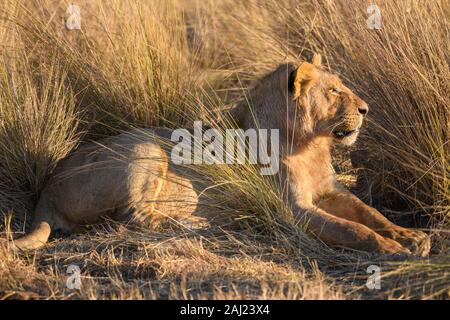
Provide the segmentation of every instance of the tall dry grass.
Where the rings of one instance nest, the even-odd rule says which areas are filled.
[[[382,30],[371,30],[366,27],[368,1],[329,1],[323,0],[301,1],[231,1],[213,2],[205,10],[210,19],[211,30],[210,35],[215,40],[219,37],[220,43],[217,47],[223,60],[218,63],[217,67],[223,66],[225,74],[233,71],[235,82],[250,80],[271,69],[282,60],[300,60],[310,56],[311,52],[319,52],[324,55],[327,67],[339,71],[344,80],[370,103],[369,125],[359,144],[366,149],[365,160],[367,177],[381,204],[394,210],[400,208],[405,211],[426,213],[437,218],[434,222],[443,221],[448,229],[450,216],[449,209],[450,202],[449,173],[450,166],[449,131],[450,116],[449,111],[449,28],[448,19],[450,7],[447,1],[418,2],[414,1],[392,1],[379,3],[382,19]]]
[[[95,229],[87,235],[60,239],[50,245],[50,252],[37,253],[34,260],[4,253],[0,272],[6,281],[0,283],[0,291],[14,297],[17,292],[33,292],[40,297],[60,298],[71,294],[64,288],[62,260],[79,262],[85,256],[88,284],[85,292],[71,295],[75,298],[215,298],[219,297],[318,298],[342,298],[344,290],[357,298],[361,293],[378,298],[428,298],[448,296],[449,279],[448,240],[450,197],[448,173],[449,169],[449,25],[445,22],[450,10],[449,2],[388,1],[380,3],[383,27],[378,31],[366,28],[366,1],[334,1],[320,0],[300,1],[216,0],[164,1],[76,1],[82,11],[82,29],[69,31],[64,26],[68,1],[33,0],[29,1],[3,1],[0,5],[0,49],[0,209],[9,217],[14,215],[13,231],[23,230],[22,213],[29,214],[47,178],[58,161],[83,140],[97,139],[134,126],[188,126],[199,117],[218,127],[226,109],[243,94],[252,81],[284,60],[302,61],[313,52],[322,52],[327,67],[335,71],[370,103],[370,121],[357,148],[363,149],[362,169],[351,171],[368,187],[361,194],[395,219],[410,214],[431,217],[431,224],[421,224],[436,232],[434,254],[430,261],[384,262],[386,289],[376,293],[364,291],[365,266],[374,262],[373,257],[356,255],[330,248],[309,237],[295,226],[282,199],[254,169],[247,166],[202,168],[215,186],[210,193],[221,205],[213,209],[231,214],[233,223],[229,230],[207,230],[200,234],[178,226],[161,234],[118,230],[108,227]],[[148,288],[144,284],[149,278],[158,285]],[[7,218],[2,230],[7,234],[9,223]],[[207,284],[207,292],[202,292],[202,282]],[[183,269],[172,261],[183,262]],[[160,241],[168,245],[161,250]],[[210,284],[221,282],[218,288]]]

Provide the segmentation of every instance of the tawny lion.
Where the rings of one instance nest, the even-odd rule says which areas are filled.
[[[403,228],[392,223],[375,209],[365,204],[337,182],[332,166],[330,150],[333,144],[350,145],[355,142],[364,118],[368,111],[367,104],[342,83],[339,77],[322,69],[320,56],[315,54],[312,63],[304,62],[297,68],[291,64],[284,64],[260,80],[248,94],[254,110],[250,113],[248,103],[239,103],[232,113],[242,129],[257,128],[279,129],[280,141],[280,160],[282,181],[288,177],[289,192],[288,200],[296,219],[307,221],[306,230],[328,244],[383,254],[427,255],[430,248],[430,238],[423,232]],[[144,220],[157,210],[172,217],[194,214],[198,211],[198,191],[183,171],[171,162],[159,139],[170,138],[170,130],[154,129],[142,129],[126,133],[97,142],[85,144],[60,162],[43,191],[34,213],[32,232],[14,242],[14,246],[23,249],[33,249],[41,247],[47,242],[52,230],[59,229],[69,232],[82,225],[98,222],[100,218],[105,216],[117,219],[131,218]]]

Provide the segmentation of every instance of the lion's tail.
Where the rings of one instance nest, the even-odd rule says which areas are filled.
[[[51,227],[49,221],[38,220],[38,222],[34,222],[32,231],[26,235],[12,242],[12,246],[21,250],[29,250],[38,249],[42,247],[46,244],[51,233]]]

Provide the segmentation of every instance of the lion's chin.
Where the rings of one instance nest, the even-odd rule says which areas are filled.
[[[359,130],[357,129],[352,131],[346,132],[334,132],[333,135],[335,142],[341,145],[348,146],[350,146],[355,143],[359,134]]]

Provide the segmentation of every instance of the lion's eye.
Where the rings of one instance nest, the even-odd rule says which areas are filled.
[[[335,95],[339,95],[341,92],[342,91],[337,88],[334,87],[330,89],[330,92]]]

